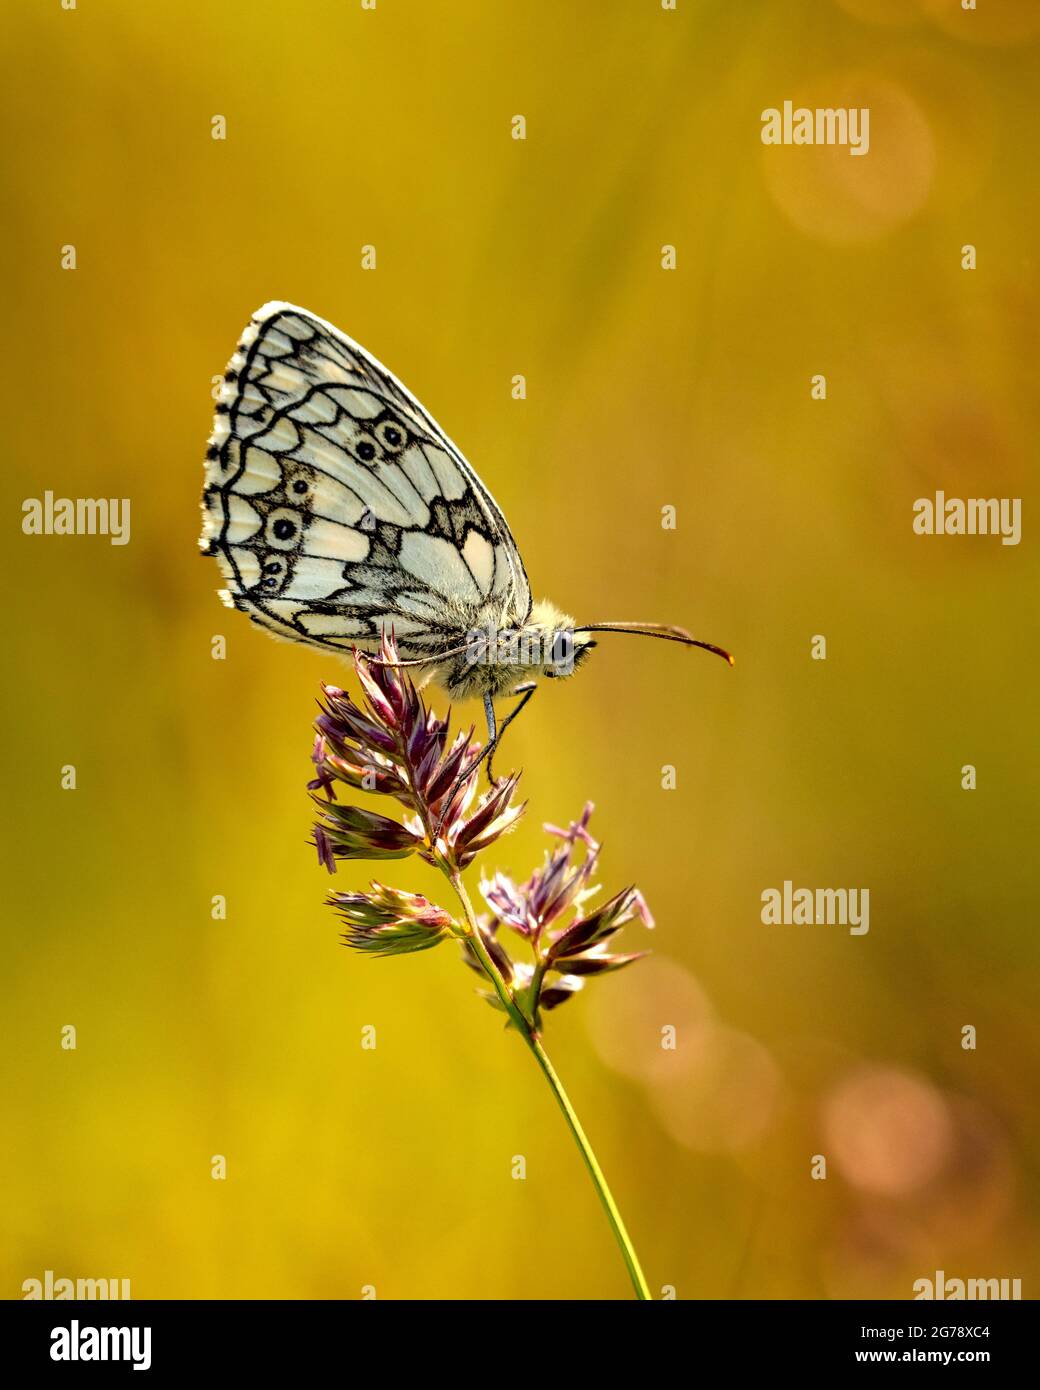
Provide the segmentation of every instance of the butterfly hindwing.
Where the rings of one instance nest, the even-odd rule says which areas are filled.
[[[456,644],[473,628],[519,626],[527,619],[532,603],[523,564],[502,513],[465,458],[400,382],[359,346],[325,322],[290,304],[268,304],[254,315],[225,374],[207,456],[202,545],[221,562],[229,601],[277,636],[341,650],[377,643],[383,625],[393,626],[404,655],[423,655]]]

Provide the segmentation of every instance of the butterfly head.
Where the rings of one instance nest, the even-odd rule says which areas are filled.
[[[529,618],[522,631],[534,639],[531,646],[537,658],[523,674],[520,679],[536,678],[540,675],[549,678],[564,678],[571,675],[583,662],[596,645],[595,640],[585,631],[576,630],[573,618],[563,613],[546,600],[533,604]]]
[[[453,653],[453,660],[443,667],[438,679],[454,698],[490,694],[493,698],[510,693],[517,685],[546,678],[564,678],[572,674],[596,644],[588,634],[574,631],[574,620],[547,602],[534,604],[526,621],[512,627],[479,627],[468,632],[465,643]]]

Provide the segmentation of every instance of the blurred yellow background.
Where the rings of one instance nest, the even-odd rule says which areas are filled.
[[[531,801],[527,821],[485,864],[525,874],[543,853],[542,820],[565,821],[593,799],[607,891],[638,881],[658,919],[653,937],[630,925],[621,949],[653,948],[653,959],[599,982],[551,1017],[546,1042],[598,1150],[655,1289],[682,1297],[907,1297],[933,1272],[1037,1281],[1037,558],[1037,8],[1028,0],[961,11],[959,0],[691,0],[585,4],[310,0],[294,5],[50,2],[11,12],[4,88],[8,587],[6,725],[3,1224],[1,1293],[15,1298],[31,1276],[129,1277],[136,1297],[494,1298],[628,1297],[627,1279],[579,1158],[531,1059],[478,998],[452,947],[395,961],[365,960],[341,948],[309,836],[310,725],[319,681],[346,678],[328,656],[275,643],[217,602],[218,569],[195,551],[211,385],[255,307],[283,297],[335,322],[398,373],[466,453],[509,516],[536,591],[581,618],[678,621],[737,653],[737,668],[666,645],[606,637],[575,681],[543,687],[504,745]],[[760,114],[783,103],[871,107],[870,154],[762,146]],[[911,504],[935,493],[1023,498],[1023,543],[914,536]],[[21,534],[21,504],[44,493],[132,498],[132,541]],[[762,924],[760,894],[783,883],[870,888],[870,931]],[[381,876],[444,899],[431,872],[404,862]],[[369,865],[334,880],[361,887]]]

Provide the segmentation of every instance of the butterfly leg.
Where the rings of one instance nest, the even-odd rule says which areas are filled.
[[[531,698],[537,687],[537,682],[531,681],[519,685],[510,693],[521,697],[496,732],[493,725],[494,713],[489,696],[485,696],[485,706],[489,724],[489,744],[486,752],[488,757],[487,774],[489,780],[493,785],[497,785],[493,775],[492,767],[494,755],[500,744],[505,731],[521,712]]]
[[[483,699],[484,709],[487,728],[487,742],[483,751],[483,756],[489,756],[497,741],[498,736],[496,714],[491,693],[485,692]]]
[[[444,802],[444,808],[435,830],[435,835],[440,836],[446,812],[463,781],[486,759],[488,779],[492,786],[498,785],[492,775],[492,759],[506,729],[526,705],[536,689],[536,682],[529,682],[517,686],[510,694],[522,696],[502,724],[498,727],[493,701],[489,693],[484,695],[484,706],[488,732],[487,742],[474,762],[468,765],[463,773],[456,780]]]

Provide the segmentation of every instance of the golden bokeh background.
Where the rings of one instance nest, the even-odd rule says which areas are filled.
[[[1037,1259],[1037,550],[1038,181],[1034,145],[1040,11],[1032,1],[838,0],[634,0],[613,4],[305,0],[297,5],[50,0],[9,14],[5,141],[7,633],[5,859],[3,1296],[34,1276],[124,1277],[150,1297],[505,1298],[628,1297],[627,1280],[579,1158],[530,1058],[478,999],[452,948],[381,962],[345,952],[309,846],[309,732],[319,680],[344,678],[327,656],[274,643],[216,601],[217,568],[195,552],[211,390],[253,308],[284,297],[337,323],[397,372],[466,451],[511,520],[536,590],[580,617],[677,621],[737,652],[737,668],[665,645],[606,638],[576,680],[542,689],[506,744],[530,799],[529,818],[486,864],[524,874],[543,853],[542,820],[564,821],[594,800],[607,890],[638,881],[658,918],[653,938],[629,926],[624,947],[653,946],[652,960],[599,982],[551,1018],[547,1042],[610,1177],[654,1288],[682,1297],[908,1298],[919,1277],[1016,1277],[1035,1295]],[[760,112],[783,103],[871,106],[871,153],[762,146]],[[911,506],[935,493],[1023,498],[1023,543],[914,536]],[[870,888],[870,931],[761,924],[761,890],[783,883]],[[21,534],[22,500],[55,495],[132,498],[132,541]],[[444,897],[429,870],[396,862],[387,881]]]

